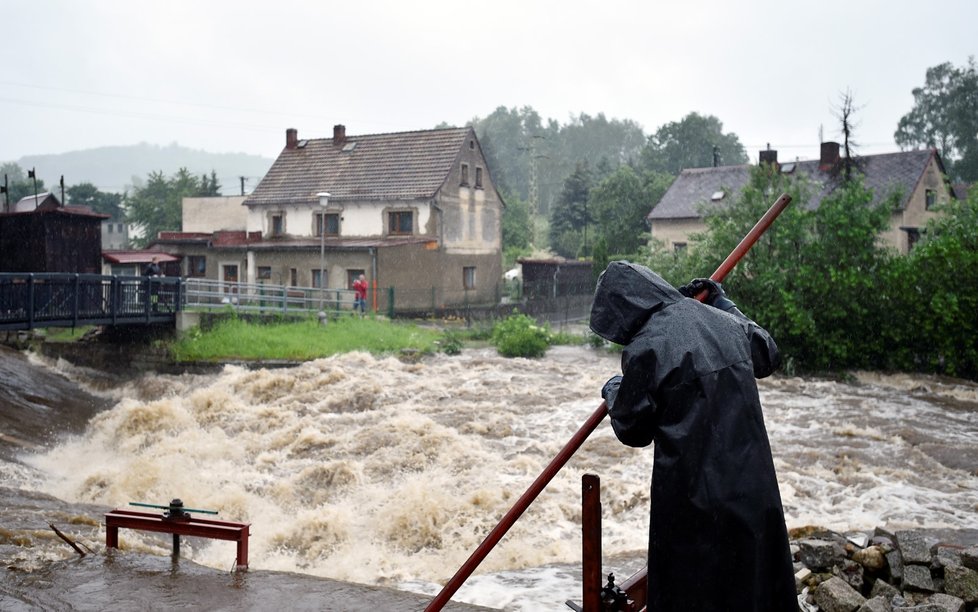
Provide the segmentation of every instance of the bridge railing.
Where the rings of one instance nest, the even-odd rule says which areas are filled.
[[[229,306],[240,311],[264,314],[312,314],[321,311],[332,313],[352,309],[355,291],[343,289],[287,286],[259,283],[254,284],[197,278],[185,278],[183,289],[183,308],[188,309],[221,309]]]
[[[30,273],[0,273],[0,327],[28,329],[39,326],[72,326],[92,324],[169,321],[182,304],[180,278],[110,276],[90,274]]]

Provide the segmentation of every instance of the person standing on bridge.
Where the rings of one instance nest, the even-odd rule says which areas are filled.
[[[153,256],[151,262],[147,264],[143,271],[143,276],[148,276],[152,277],[161,275],[161,269],[158,263],[158,256]]]
[[[772,374],[780,365],[780,355],[771,335],[736,309],[717,282],[700,278],[677,290],[648,268],[622,261],[611,263],[598,280],[589,325],[598,336],[623,346],[622,375],[612,377],[602,388],[616,436],[627,446],[644,447],[654,442],[654,455],[648,559],[648,611],[794,611],[798,609],[791,557],[777,480],[755,380]],[[705,289],[709,292],[705,304],[690,298]]]

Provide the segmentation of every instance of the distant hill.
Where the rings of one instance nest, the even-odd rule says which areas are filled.
[[[122,192],[144,182],[150,172],[161,171],[168,176],[184,166],[195,175],[216,173],[224,195],[235,195],[241,193],[240,177],[245,176],[245,191],[250,194],[275,160],[260,156],[241,153],[214,153],[183,147],[176,144],[164,146],[142,143],[129,146],[112,146],[55,154],[25,156],[15,162],[25,169],[36,168],[38,178],[43,180],[47,187],[56,188],[63,174],[66,186],[87,182],[95,184],[102,192]]]

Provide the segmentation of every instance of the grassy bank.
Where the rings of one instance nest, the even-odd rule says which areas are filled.
[[[168,346],[170,354],[177,362],[247,360],[279,360],[302,361],[353,351],[364,351],[376,354],[388,354],[409,350],[424,353],[442,352],[454,355],[464,347],[493,345],[505,356],[538,357],[544,354],[548,346],[582,344],[588,341],[583,334],[553,333],[547,325],[536,325],[531,318],[521,315],[513,315],[505,319],[462,329],[454,326],[422,325],[407,321],[394,321],[369,317],[342,317],[323,326],[316,320],[257,323],[234,317],[223,320],[206,331],[197,328]]]
[[[420,327],[410,323],[391,322],[369,318],[343,317],[324,326],[315,320],[285,323],[255,324],[236,319],[228,319],[206,331],[194,330],[170,346],[171,354],[178,361],[267,360],[308,360],[344,352],[359,350],[374,353],[391,353],[407,349],[428,352],[437,351],[439,339],[444,335],[439,330]]]

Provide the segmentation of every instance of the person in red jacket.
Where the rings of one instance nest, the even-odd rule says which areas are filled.
[[[355,292],[354,311],[358,311],[362,315],[366,311],[367,283],[364,274],[360,274],[358,278],[353,283],[353,288]]]
[[[771,375],[782,363],[776,344],[765,330],[742,314],[714,280],[697,279],[678,290],[646,267],[626,262],[612,262],[600,277],[591,310],[590,327],[600,337],[623,346],[622,375],[612,377],[602,388],[616,436],[623,444],[640,448],[654,443],[648,559],[648,612],[719,611],[796,612],[798,608],[789,544],[777,479],[755,379]],[[709,294],[704,304],[690,298],[705,289]]]

